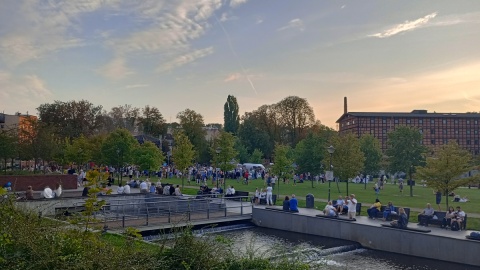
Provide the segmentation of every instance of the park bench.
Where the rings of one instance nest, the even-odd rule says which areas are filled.
[[[358,202],[357,201],[356,208],[356,214],[359,215],[361,214],[362,203]],[[347,214],[347,209],[344,208],[342,212],[343,214]],[[336,207],[336,205],[333,206]]]
[[[436,225],[441,227],[443,224],[443,219],[445,218],[446,214],[446,212],[442,211],[436,211],[435,210],[434,215],[437,216],[437,219],[430,219],[428,223],[430,225]],[[467,213],[462,223],[461,224],[461,230],[466,230],[467,218]],[[451,224],[446,224],[449,225]]]
[[[394,207],[395,214],[390,213],[387,217],[386,221],[398,220],[399,214],[398,215],[399,211],[397,210],[401,207]],[[378,211],[376,218],[383,218],[383,213],[385,210],[386,206],[381,206],[381,209],[379,213]],[[407,220],[409,220],[410,210],[410,208],[406,208],[404,207],[405,212],[407,216]]]

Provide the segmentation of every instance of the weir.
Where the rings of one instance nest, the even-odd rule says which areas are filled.
[[[455,232],[443,230],[439,228],[431,228],[431,233],[423,233],[396,229],[381,226],[377,220],[371,220],[366,217],[357,217],[357,221],[353,222],[343,222],[336,219],[328,219],[316,217],[321,211],[310,209],[301,209],[299,214],[256,207],[252,209],[252,221],[258,226],[268,228],[301,233],[347,240],[356,242],[366,248],[406,255],[471,265],[480,266],[480,256],[478,256],[478,250],[480,247],[480,242],[466,239],[465,236],[469,234],[469,231],[461,231]],[[409,226],[417,226],[414,224],[409,224]]]

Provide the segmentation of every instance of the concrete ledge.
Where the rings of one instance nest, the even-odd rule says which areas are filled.
[[[340,222],[336,219],[320,218],[303,214],[297,215],[281,211],[271,211],[260,208],[252,208],[252,220],[257,226],[288,231],[334,238],[352,241],[360,243],[363,247],[378,250],[407,255],[452,262],[462,264],[467,264],[476,266],[480,265],[480,256],[478,256],[478,241],[466,240],[464,234],[468,232],[453,233],[442,231],[427,233],[413,231],[401,230],[378,226],[379,224],[367,220],[359,222]]]
[[[316,217],[322,218],[335,220],[338,221],[352,222],[356,221],[356,219],[352,219],[339,217],[335,217],[323,215],[319,214],[321,215],[316,215]]]
[[[381,224],[382,227],[392,228],[393,229],[400,230],[413,231],[417,232],[428,233],[432,231],[428,229],[414,228],[409,227],[405,228],[401,228],[395,227],[390,224]]]

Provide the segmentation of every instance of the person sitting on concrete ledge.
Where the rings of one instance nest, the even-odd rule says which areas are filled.
[[[381,203],[379,199],[378,198],[374,201],[376,202],[368,209],[367,208],[368,217],[372,219],[376,219],[377,213],[380,212],[381,207]]]
[[[333,217],[337,216],[336,208],[334,207],[333,206],[331,201],[329,201],[325,207],[323,211],[324,214],[328,216]]]
[[[148,193],[148,185],[146,181],[141,181],[140,186],[140,193],[144,193],[144,194]]]
[[[341,195],[339,195],[338,200],[336,202],[336,212],[340,215],[342,215],[345,208],[346,211],[348,207],[346,206],[344,201]]]
[[[285,211],[289,211],[290,209],[290,200],[288,196],[285,196],[285,200],[283,202],[283,210]]]
[[[292,194],[292,198],[290,200],[290,211],[293,212],[299,212],[298,207],[298,201],[295,196],[295,194]]]
[[[389,201],[383,212],[383,221],[386,221],[387,220],[389,215],[392,214],[396,214],[395,211],[395,207],[394,207],[392,202],[390,201]]]
[[[433,217],[435,212],[430,203],[427,203],[427,208],[424,209],[418,216],[419,225],[428,227],[428,223]]]
[[[49,186],[46,186],[43,192],[42,191],[42,196],[45,198],[49,199],[53,199],[54,198],[54,194],[52,190]]]
[[[32,200],[34,199],[33,194],[33,190],[32,186],[28,186],[26,192],[25,191],[25,196],[26,200]]]
[[[404,208],[399,207],[401,208],[398,209],[399,213],[399,217],[398,220],[394,221],[391,222],[392,227],[396,227],[402,229],[403,229],[407,228],[408,222],[408,218],[405,212]]]
[[[126,184],[124,187],[123,193],[126,194],[131,194],[131,189],[130,185]]]

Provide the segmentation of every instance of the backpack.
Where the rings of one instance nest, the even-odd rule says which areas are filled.
[[[451,230],[454,231],[458,231],[460,230],[459,225],[457,222],[453,222],[451,225]]]

